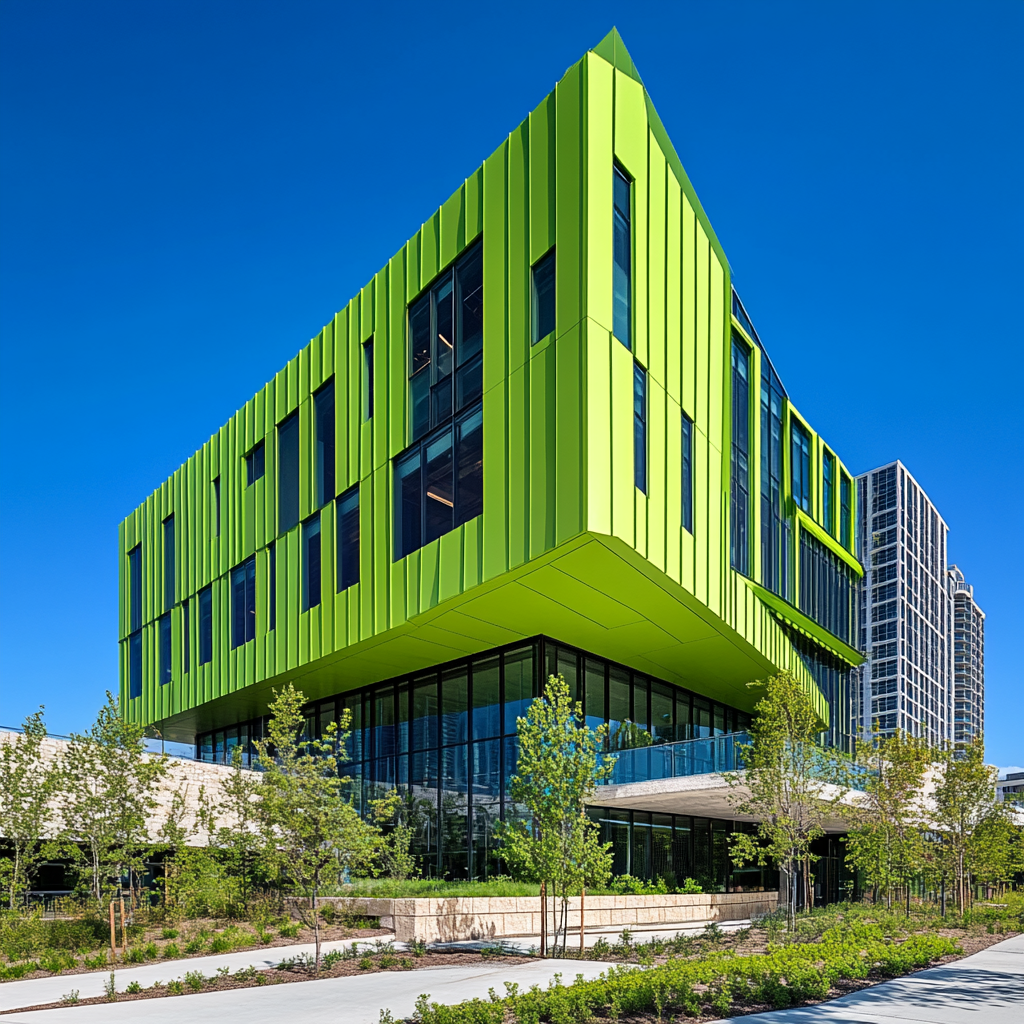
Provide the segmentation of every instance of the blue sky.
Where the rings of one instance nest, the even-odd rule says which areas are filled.
[[[660,4],[358,5],[312,2],[3,0],[0,20],[0,720],[10,725],[44,702],[51,729],[62,732],[87,725],[107,688],[116,689],[116,529],[118,521],[198,447],[347,301],[613,23],[618,26],[732,263],[736,283],[796,404],[857,472],[900,457],[935,501],[951,528],[950,547],[987,614],[988,758],[1001,765],[1024,763],[1022,672],[1021,300],[1024,277],[1024,91],[1020,70],[1024,7],[1017,0],[768,4],[746,0]]]

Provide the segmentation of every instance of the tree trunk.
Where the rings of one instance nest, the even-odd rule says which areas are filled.
[[[582,959],[585,952],[585,886],[581,888],[580,911],[580,954]]]
[[[314,973],[319,976],[321,951],[321,942],[320,925],[317,905],[316,892],[315,887],[311,894],[311,900],[313,924],[315,948],[315,956]]]
[[[547,909],[546,890],[546,882],[542,880],[540,890],[541,914],[541,938],[540,953],[542,957],[546,955],[547,947],[546,939],[547,931],[547,918],[546,913]]]

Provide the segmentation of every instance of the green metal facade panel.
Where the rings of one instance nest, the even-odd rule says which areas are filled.
[[[827,706],[771,610],[729,565],[729,504],[731,288],[728,264],[620,40],[615,33],[565,73],[553,91],[305,348],[119,527],[120,640],[129,636],[128,551],[141,542],[143,559],[143,685],[141,698],[128,699],[128,643],[121,642],[121,705],[133,720],[161,724],[172,739],[261,712],[273,686],[292,678],[312,699],[541,632],[748,709],[754,698],[745,683],[785,666],[801,675],[827,721]],[[392,460],[409,445],[406,307],[479,237],[483,238],[483,515],[394,562]],[[335,504],[314,508],[313,395],[334,378],[337,493],[359,484],[360,582],[339,594],[335,585]],[[278,536],[276,426],[297,410],[300,418],[300,521],[320,515],[323,565],[321,604],[301,610],[300,526]],[[615,160],[633,177],[633,351],[612,335],[612,167]],[[163,612],[162,521],[173,513],[177,529],[172,681],[158,683],[158,618]],[[557,266],[556,330],[531,346],[530,266],[554,246]],[[256,555],[256,639],[233,649],[230,643],[230,569]],[[648,487],[645,495],[634,485],[632,387],[634,359],[648,374]],[[681,417],[694,422],[694,530],[684,530],[681,518]],[[209,584],[213,596],[213,661],[199,665],[197,593]],[[363,419],[363,343],[373,339],[373,417]],[[260,440],[265,443],[266,475],[247,487],[244,456]],[[183,616],[190,616],[190,671],[182,673]],[[812,432],[818,455],[814,516],[820,521],[821,443]],[[276,543],[276,594],[269,594],[269,544]],[[751,493],[759,494],[757,449],[753,450]],[[219,478],[221,515],[218,530],[214,481]],[[760,351],[753,345],[752,380],[757,380]],[[276,600],[276,629],[269,630],[270,600]],[[757,536],[758,501],[753,501],[751,535]]]

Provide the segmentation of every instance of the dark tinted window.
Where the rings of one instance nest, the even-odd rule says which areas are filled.
[[[232,648],[237,647],[255,638],[256,606],[256,580],[255,555],[232,571],[231,577],[232,597]]]
[[[631,183],[620,168],[615,167],[613,173],[613,333],[628,349],[631,345]]]
[[[278,487],[279,491],[278,514],[278,533],[282,534],[294,527],[299,522],[299,415],[294,413],[278,426]]]
[[[366,420],[373,416],[373,343],[372,339],[363,344],[363,370],[362,403],[363,419]]]
[[[268,620],[269,618],[268,630],[274,630],[276,625],[277,585],[276,562],[276,544],[272,544],[269,548],[268,556],[269,560],[269,594],[268,598],[269,608]]]
[[[128,557],[129,567],[129,630],[133,632],[141,628],[142,624],[142,550],[141,545],[136,545],[129,553]]]
[[[212,592],[209,586],[200,591],[198,596],[199,610],[199,661],[200,665],[206,664],[212,661],[213,646],[212,633]]]
[[[850,546],[851,508],[851,480],[843,473],[841,477],[840,535],[840,541],[846,546]]]
[[[164,595],[163,606],[165,611],[169,611],[173,606],[175,601],[176,579],[175,536],[174,517],[173,514],[163,521],[163,589]]]
[[[799,508],[806,512],[810,512],[810,497],[811,493],[810,472],[810,439],[805,429],[798,423],[794,421],[792,425],[791,444],[792,488],[794,501]]]
[[[410,429],[414,440],[448,420],[461,409],[476,401],[482,392],[482,246],[477,244],[460,258],[454,267],[441,274],[426,294],[409,307],[408,321],[410,396]]]
[[[359,581],[359,493],[357,485],[338,498],[336,512],[337,540],[337,591],[341,592]]]
[[[142,651],[142,633],[140,629],[139,631],[130,636],[128,643],[129,647],[129,699],[142,696],[142,670],[143,666]]]
[[[692,533],[693,529],[693,424],[689,417],[683,414],[682,419],[682,524],[683,528]]]
[[[395,460],[395,559],[401,558],[482,512],[482,407],[478,404],[458,417],[453,424],[434,433]]]
[[[172,679],[172,630],[170,613],[166,613],[159,619],[159,679],[161,685],[170,683]]]
[[[533,267],[532,278],[532,343],[536,343],[554,331],[556,311],[556,272],[555,251],[551,250]]]
[[[214,536],[219,537],[221,533],[221,498],[220,477],[218,476],[212,480],[213,494]]]
[[[262,478],[265,473],[265,446],[262,440],[245,456],[246,468],[247,485],[251,485],[258,479]]]
[[[303,567],[303,609],[307,610],[319,605],[321,600],[321,544],[320,517],[317,513],[303,524],[302,537]]]
[[[740,337],[734,332],[731,357],[732,391],[731,511],[730,557],[732,567],[745,575],[749,572],[749,442],[750,420],[749,375],[749,351]]]
[[[190,644],[191,637],[190,620],[190,604],[187,600],[182,603],[182,670],[183,674],[188,674],[190,670],[190,661],[191,657]]]
[[[318,507],[332,500],[335,494],[335,405],[333,380],[323,386],[314,396],[315,420],[316,495]]]
[[[830,533],[834,533],[836,528],[835,519],[835,477],[836,473],[835,458],[831,453],[825,451],[823,462],[823,508],[822,512],[825,527]]]
[[[646,372],[640,365],[634,364],[634,393],[633,400],[634,422],[634,458],[635,486],[645,493],[647,489],[647,390]]]

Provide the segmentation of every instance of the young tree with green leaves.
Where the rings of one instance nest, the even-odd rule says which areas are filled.
[[[125,721],[119,711],[117,699],[109,692],[95,722],[85,734],[73,734],[59,762],[57,779],[63,848],[78,869],[81,883],[99,905],[107,894],[120,889],[123,877],[129,873],[137,885],[144,870],[145,855],[153,843],[147,825],[156,803],[157,787],[168,771],[168,758],[145,751],[143,726]]]
[[[843,806],[843,815],[850,825],[846,841],[846,859],[851,866],[861,871],[868,885],[885,896],[887,907],[891,908],[895,889],[909,885],[925,868],[928,854],[927,831],[927,811],[923,802],[923,788],[934,753],[923,740],[899,731],[889,738],[858,743],[854,768],[864,789],[860,792],[850,787],[850,798]]]
[[[189,807],[188,784],[173,793],[168,816],[160,831],[161,846],[164,854],[164,884],[165,908],[174,917],[220,916],[231,910],[234,880],[228,878],[221,858],[208,841],[216,833],[214,812],[203,786],[199,787],[194,808]]]
[[[303,737],[305,696],[290,683],[271,702],[267,737],[255,744],[263,777],[255,798],[264,838],[264,857],[269,867],[294,887],[303,898],[297,907],[301,922],[314,932],[315,970],[318,974],[321,960],[321,921],[318,901],[325,885],[336,884],[344,868],[371,867],[382,841],[379,827],[362,819],[344,792],[349,779],[340,775],[339,766],[344,763],[349,724],[348,711],[340,726],[331,722],[320,739]]]
[[[1004,856],[1014,849],[1008,829],[1010,810],[996,799],[995,784],[998,777],[997,769],[984,763],[984,747],[978,740],[961,749],[947,748],[940,753],[940,765],[934,789],[931,815],[933,830],[940,838],[938,857],[944,875],[953,882],[956,904],[961,913],[967,908],[974,882],[993,882],[1001,880],[1009,868]]]
[[[55,763],[46,757],[43,746],[46,735],[42,706],[38,711],[25,719],[21,733],[11,734],[0,746],[0,835],[8,844],[10,856],[0,860],[0,877],[6,890],[8,907],[13,910],[22,896],[30,887],[39,865],[45,857],[45,846],[54,818],[51,803],[55,785]]]
[[[750,744],[742,745],[743,770],[726,776],[734,790],[734,805],[738,813],[757,819],[756,832],[732,834],[731,854],[736,863],[774,864],[779,866],[789,922],[793,924],[797,903],[797,867],[803,865],[806,893],[811,893],[811,844],[825,834],[824,826],[834,802],[824,796],[824,785],[834,774],[833,764],[816,742],[822,726],[806,688],[788,671],[749,685],[765,690],[756,706]]]
[[[611,872],[611,844],[600,843],[598,825],[587,816],[586,806],[601,781],[610,776],[614,764],[602,754],[608,735],[607,724],[593,730],[586,726],[582,704],[572,701],[565,679],[560,675],[550,675],[543,695],[533,700],[525,716],[517,719],[519,754],[515,772],[509,779],[509,796],[526,813],[505,820],[498,828],[503,857],[517,874],[546,883],[553,898],[561,898],[561,914],[555,930],[555,944],[561,932],[563,950],[566,939],[569,895],[605,883]]]
[[[259,803],[262,781],[260,773],[244,766],[241,746],[233,748],[231,772],[220,786],[220,798],[213,808],[210,824],[210,839],[224,854],[232,875],[238,881],[238,898],[243,910],[248,908],[252,890],[253,876],[257,872],[265,840],[260,824]]]

